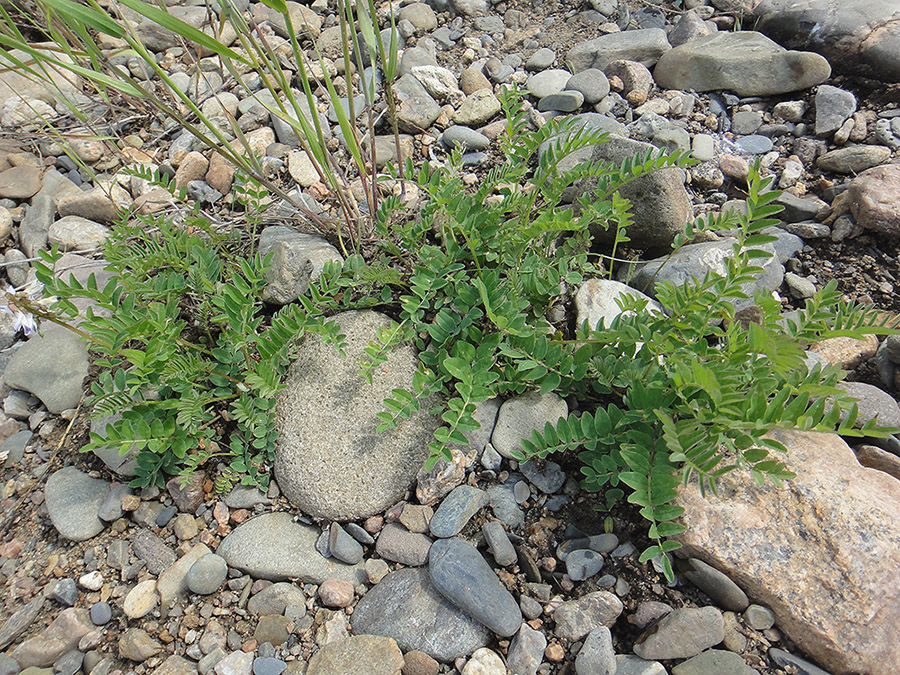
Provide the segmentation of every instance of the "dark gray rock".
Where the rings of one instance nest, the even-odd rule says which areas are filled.
[[[695,558],[690,558],[682,561],[678,568],[682,576],[706,593],[718,606],[725,610],[736,612],[741,612],[749,606],[749,600],[742,589],[723,573],[702,561]]]
[[[477,550],[461,538],[439,540],[433,544],[429,556],[429,575],[434,585],[448,600],[499,635],[507,638],[517,632],[522,622],[521,612],[518,605]]]
[[[509,671],[518,675],[536,675],[538,668],[542,662],[547,643],[547,639],[542,632],[534,630],[524,622],[510,644],[507,660]]]
[[[727,673],[731,675],[759,675],[759,671],[751,667],[742,659],[740,655],[733,652],[717,649],[710,649],[675,666],[672,670],[672,675],[717,675],[721,673]]]
[[[613,624],[623,610],[623,604],[615,595],[606,591],[595,591],[575,600],[566,601],[557,608],[554,614],[557,635],[570,640],[579,640],[599,626],[609,626]]]
[[[389,574],[364,595],[355,608],[350,620],[354,633],[379,635],[393,638],[404,652],[421,651],[442,662],[451,662],[457,658],[471,654],[474,650],[487,644],[489,637],[489,631],[477,621],[469,617],[441,595],[431,582],[427,571],[420,569],[402,569]]]
[[[584,103],[591,105],[598,103],[607,96],[610,90],[609,80],[603,71],[595,68],[589,68],[578,73],[569,78],[565,87],[568,90],[580,91],[584,98]]]
[[[497,564],[504,567],[514,564],[517,559],[517,555],[513,546],[502,524],[498,521],[489,521],[483,526],[482,532],[489,549]]]
[[[815,134],[822,136],[833,133],[839,129],[847,119],[851,117],[857,108],[857,99],[851,92],[829,85],[822,84],[818,89],[815,98]]]
[[[411,74],[407,74],[400,77],[393,85],[394,93],[397,103],[397,122],[400,129],[405,132],[413,134],[421,133],[429,128],[440,115],[440,107],[434,100],[417,78]]]
[[[490,140],[482,134],[468,127],[457,125],[453,125],[446,129],[441,136],[441,140],[447,147],[452,148],[460,147],[464,150],[481,151],[486,150],[490,145]]]
[[[363,557],[363,549],[359,542],[348,534],[338,523],[332,523],[329,532],[329,549],[332,555],[342,562],[349,564],[355,564],[361,561]]]
[[[553,494],[560,490],[565,482],[566,476],[560,465],[552,461],[542,462],[540,467],[535,460],[528,460],[520,464],[519,469],[525,477],[536,487],[546,494]]]
[[[112,613],[111,606],[106,602],[97,602],[90,607],[90,616],[92,621],[96,626],[104,625],[110,621],[112,617]]]
[[[829,675],[829,673],[803,658],[794,655],[784,650],[776,648],[770,648],[768,652],[769,657],[779,666],[784,667],[789,666],[794,668],[799,675]]]
[[[487,492],[468,485],[460,485],[453,490],[443,501],[432,517],[430,523],[430,530],[433,536],[445,538],[452,537],[459,533],[469,521],[488,501]]]
[[[266,587],[250,598],[246,608],[252,613],[259,615],[283,615],[287,606],[305,606],[306,596],[300,588],[288,582],[279,582]]]
[[[598,552],[588,549],[577,549],[568,554],[565,561],[567,574],[574,581],[582,581],[596,575],[602,570],[604,562],[602,557]]]
[[[134,535],[131,542],[133,551],[138,558],[145,562],[147,570],[153,574],[159,575],[175,562],[177,558],[173,550],[159,537],[148,529],[140,529]]]
[[[271,254],[272,258],[265,273],[267,285],[263,292],[263,300],[280,306],[294,301],[308,289],[310,283],[320,276],[326,263],[331,261],[341,263],[343,259],[337,250],[323,238],[313,235],[299,232],[287,226],[272,226],[264,229],[260,235],[259,252],[264,257]]]
[[[3,649],[14,641],[25,632],[40,612],[44,605],[45,599],[40,595],[18,610],[4,622],[0,630],[0,649]]]
[[[74,579],[59,579],[53,588],[52,595],[54,600],[67,607],[74,606],[78,598],[78,592],[77,585]]]

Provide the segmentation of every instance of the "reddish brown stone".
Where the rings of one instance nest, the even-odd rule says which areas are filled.
[[[718,496],[702,497],[694,482],[681,490],[677,502],[687,510],[683,518],[688,531],[679,536],[687,555],[697,557],[725,573],[754,600],[773,609],[780,629],[831,672],[865,672],[871,675],[886,675],[900,672],[900,643],[895,638],[896,626],[900,625],[900,576],[900,484],[894,478],[861,466],[847,444],[836,435],[778,430],[772,435],[789,449],[786,454],[778,456],[798,477],[779,488],[769,481],[760,487],[747,471],[733,471],[717,480]]]

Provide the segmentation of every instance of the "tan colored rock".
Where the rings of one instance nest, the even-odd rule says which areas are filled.
[[[132,201],[129,193],[118,184],[106,186],[98,186],[87,192],[67,193],[58,199],[57,210],[60,217],[72,215],[81,217],[99,223],[111,223],[117,220],[122,210],[128,208]]]
[[[307,675],[400,675],[404,662],[403,655],[393,638],[370,635],[358,635],[335,641],[325,645],[310,659]]]
[[[862,466],[883,472],[900,480],[900,457],[875,446],[867,445],[862,445],[856,449],[856,455],[859,462]]]
[[[6,198],[19,200],[30,198],[40,190],[42,183],[40,170],[30,166],[15,166],[0,173],[0,198]]]
[[[122,605],[122,609],[126,616],[132,619],[138,619],[143,617],[150,613],[157,604],[156,579],[148,579],[136,585],[126,596]]]
[[[851,212],[859,225],[865,229],[893,236],[900,235],[900,165],[888,164],[867,170],[853,180],[848,191]]]
[[[852,370],[876,354],[878,346],[878,338],[873,335],[867,335],[862,341],[849,337],[838,337],[825,339],[811,346],[809,350],[820,355],[830,364],[837,365],[846,370]]]
[[[773,609],[779,628],[799,646],[832,672],[864,672],[875,675],[900,673],[900,644],[894,636],[900,621],[900,523],[900,486],[894,478],[861,466],[848,445],[836,435],[779,430],[772,435],[789,449],[779,457],[798,477],[779,488],[770,482],[760,487],[747,471],[733,471],[717,480],[718,496],[702,497],[694,483],[681,490],[677,502],[687,510],[683,518],[687,531],[680,537],[687,555],[698,557],[728,575],[756,601]]]
[[[175,182],[178,187],[186,187],[188,183],[194,180],[202,180],[205,176],[210,164],[206,158],[201,152],[193,151],[188,153],[181,161],[175,175]]]
[[[61,656],[68,651],[75,648],[82,637],[94,629],[87,609],[81,608],[67,608],[61,612],[46,629],[19,645],[9,653],[18,663],[22,669],[33,666],[40,667],[49,667]]]

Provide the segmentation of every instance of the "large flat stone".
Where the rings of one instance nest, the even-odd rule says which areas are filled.
[[[884,675],[900,672],[900,645],[894,636],[900,620],[900,534],[900,482],[886,474],[860,466],[848,445],[836,435],[778,430],[772,436],[786,446],[789,452],[777,455],[798,477],[779,488],[770,482],[760,487],[746,471],[730,472],[717,480],[718,496],[702,497],[694,482],[681,490],[677,502],[687,510],[683,518],[688,531],[679,536],[688,554],[713,565],[742,587],[752,599],[773,609],[779,629],[831,672],[863,672]]]
[[[670,89],[703,91],[730,90],[741,96],[757,96],[774,95],[805,89],[824,82],[831,74],[830,64],[821,55],[810,52],[788,51],[760,33],[752,31],[737,32],[718,32],[691,41],[662,54],[654,70],[654,78],[659,86]]]
[[[316,528],[293,522],[291,514],[277,511],[254,518],[240,525],[223,540],[216,551],[229,565],[259,578],[280,581],[297,578],[309,583],[319,583],[330,578],[338,578],[356,584],[366,579],[363,565],[345,565],[323,557],[314,547],[320,531]]]

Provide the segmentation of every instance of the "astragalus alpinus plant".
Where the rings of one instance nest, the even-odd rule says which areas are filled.
[[[341,59],[345,75],[342,85],[335,81],[336,66],[319,52],[309,30],[309,15],[294,16],[284,0],[262,0],[279,15],[279,36],[264,30],[228,0],[216,1],[208,10],[218,16],[209,30],[200,30],[155,4],[136,0],[114,0],[104,7],[94,0],[33,0],[40,15],[10,14],[0,5],[0,63],[42,82],[49,82],[54,71],[68,74],[84,83],[86,93],[123,106],[150,111],[177,124],[272,193],[288,201],[307,220],[338,240],[345,255],[356,248],[360,234],[371,233],[378,204],[375,146],[376,105],[382,94],[388,113],[395,108],[391,84],[396,77],[398,64],[397,34],[392,14],[388,18],[391,39],[385,41],[379,33],[374,0],[339,0],[337,14],[341,31]],[[137,30],[137,21],[149,22],[181,39],[194,77],[203,79],[198,57],[215,56],[233,91],[254,97],[270,114],[292,130],[330,195],[338,216],[314,213],[296,193],[286,192],[267,175],[236,119],[228,114],[211,118],[203,112],[202,103],[180,88],[144,44]],[[332,104],[350,161],[343,161],[327,142],[325,125],[319,119],[317,93]],[[135,77],[121,62],[126,57],[137,57],[151,79]],[[365,63],[377,64],[381,77],[364,77]],[[24,33],[44,35],[51,44],[34,45]],[[364,198],[360,204],[351,185],[359,180]],[[71,104],[70,112],[91,125],[77,105]],[[398,156],[400,152],[396,117],[391,117]],[[356,109],[354,100],[361,95],[365,110]],[[223,35],[234,35],[235,42],[226,41]],[[209,91],[206,96],[216,97],[219,92]],[[222,29],[227,23],[234,31]]]

